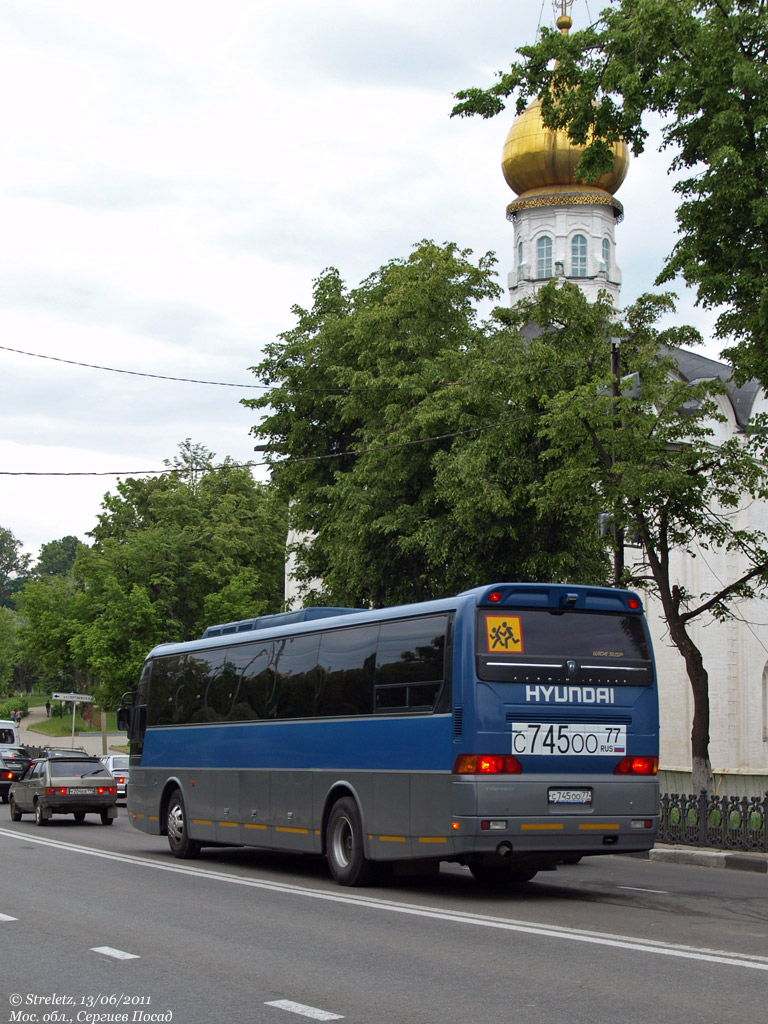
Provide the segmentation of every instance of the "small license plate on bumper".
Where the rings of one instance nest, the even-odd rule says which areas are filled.
[[[592,803],[592,789],[549,789],[548,794],[548,802],[551,804],[557,804],[584,805]]]

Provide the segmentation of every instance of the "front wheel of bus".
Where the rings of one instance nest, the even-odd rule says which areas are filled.
[[[348,797],[340,798],[333,806],[328,819],[326,834],[326,854],[332,876],[339,884],[349,886],[363,886],[368,884],[373,876],[373,865],[364,855],[363,831],[359,812],[355,801]]]
[[[175,789],[169,800],[166,819],[166,827],[169,846],[173,855],[180,859],[192,859],[199,855],[202,844],[189,838],[186,826],[186,813],[183,798],[180,791]]]

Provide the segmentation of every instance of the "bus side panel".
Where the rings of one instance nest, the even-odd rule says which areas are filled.
[[[307,771],[275,771],[270,773],[271,787],[271,802],[272,844],[277,848],[291,851],[310,852],[314,849],[313,832],[313,782],[311,773]]]

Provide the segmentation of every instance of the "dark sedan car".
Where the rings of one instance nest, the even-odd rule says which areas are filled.
[[[8,796],[11,784],[22,777],[31,762],[31,758],[27,750],[23,747],[2,745],[0,749],[0,797],[3,803],[8,802]]]
[[[76,822],[83,822],[86,813],[99,813],[103,825],[111,825],[117,814],[117,786],[113,777],[97,757],[76,756],[44,758],[33,761],[22,779],[12,784],[10,792],[10,812],[12,820],[20,821],[23,813],[34,813],[37,826],[45,826],[54,814],[73,814]]]

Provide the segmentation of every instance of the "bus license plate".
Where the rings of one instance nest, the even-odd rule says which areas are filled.
[[[534,723],[512,723],[512,754],[609,756],[622,755],[626,754],[626,725],[614,725],[566,723]]]
[[[592,791],[588,789],[573,789],[569,790],[559,789],[550,789],[548,792],[548,803],[553,804],[591,804],[592,800]]]

